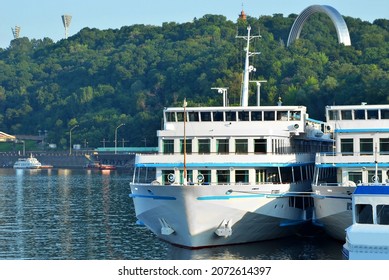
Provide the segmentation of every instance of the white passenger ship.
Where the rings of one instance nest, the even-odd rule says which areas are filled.
[[[252,38],[248,27],[245,67],[240,108],[227,106],[225,89],[221,89],[225,107],[178,107],[165,109],[163,113],[163,129],[158,131],[159,154],[136,155],[134,178],[131,184],[131,193],[137,218],[160,238],[170,243],[186,247],[194,248],[251,242],[278,238],[292,234],[298,225],[310,220],[312,212],[310,195],[314,164],[315,152],[331,150],[332,142],[320,129],[322,123],[309,119],[305,106],[248,106],[248,76],[250,71],[249,58],[252,54],[249,50],[249,43]],[[150,167],[155,169],[155,178],[147,182]]]
[[[374,182],[375,176],[375,162],[378,161],[378,178],[384,182],[389,179],[389,105],[372,105],[362,104],[360,105],[334,106],[327,106],[326,111],[327,123],[334,133],[335,145],[333,152],[317,154],[314,179],[312,187],[314,194],[315,215],[314,222],[323,226],[327,233],[337,239],[345,241],[345,229],[352,224],[352,196],[357,184]]]
[[[37,169],[41,168],[42,164],[34,157],[33,157],[31,153],[30,157],[26,158],[20,158],[14,163],[13,168],[18,169]]]

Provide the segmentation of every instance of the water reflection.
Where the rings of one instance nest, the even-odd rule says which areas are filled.
[[[129,184],[131,177],[130,173],[116,171],[102,172],[94,170],[26,170],[0,169],[0,259],[108,259],[146,260],[163,259],[341,259],[341,245],[323,236],[315,236],[311,238],[295,237],[287,239],[243,245],[210,248],[198,250],[189,250],[172,246],[158,239],[147,229],[137,225],[132,202],[128,195],[130,191]]]
[[[280,239],[262,242],[238,245],[199,249],[200,250],[192,250],[169,245],[168,254],[169,259],[189,260],[191,259],[200,260],[204,259],[217,260],[283,260],[297,260],[332,259],[334,260],[341,259],[341,244],[322,233],[319,233],[312,237],[304,236],[294,236],[287,238]]]

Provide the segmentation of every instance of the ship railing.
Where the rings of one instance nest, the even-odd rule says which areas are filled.
[[[233,153],[189,153],[186,158],[188,163],[257,163],[261,162],[270,163],[284,163],[307,162],[314,162],[314,156],[310,153],[287,153],[283,154],[271,153],[247,153],[243,154],[241,153],[237,154]],[[183,159],[183,154],[179,153],[159,153],[157,154],[143,154],[137,157],[136,158],[135,163],[182,163]]]
[[[193,186],[224,186],[228,185],[233,186],[242,187],[242,186],[246,187],[246,186],[251,188],[251,190],[260,190],[264,187],[279,186],[287,186],[305,181],[306,180],[298,180],[294,182],[289,180],[281,182],[280,181],[252,182],[254,181],[246,182],[240,182],[242,181],[236,182],[213,182],[204,181],[206,182],[189,181],[186,185]],[[182,183],[178,182],[170,183],[167,181],[163,183],[160,182],[153,177],[156,173],[151,173],[145,176],[144,174],[140,176],[136,175],[134,183],[142,184],[161,185],[179,185]]]
[[[324,182],[320,182],[316,185],[322,187],[339,187],[346,186],[346,184],[342,183],[330,183]]]
[[[370,163],[374,163],[375,161],[380,162],[389,162],[389,152],[380,152],[375,155],[373,152],[327,152],[323,153],[317,153],[315,160],[316,164],[341,163],[359,163],[363,162]]]
[[[355,187],[361,183],[362,182],[345,181],[347,182],[332,183],[320,182],[316,184],[313,184],[313,186],[320,187],[324,187],[328,188],[335,187]]]
[[[310,154],[313,152],[309,151],[291,151],[291,149],[287,148],[281,149],[283,148],[279,148],[276,152],[242,152],[238,151],[216,152],[187,152],[187,155],[241,155],[252,155],[259,156],[264,155],[269,156],[278,155],[282,156],[287,155],[294,155],[299,154],[303,155],[306,154]],[[183,153],[181,152],[155,152],[151,153],[138,153],[135,155],[149,156],[153,156],[158,155],[162,156],[171,155],[181,155],[182,157]]]

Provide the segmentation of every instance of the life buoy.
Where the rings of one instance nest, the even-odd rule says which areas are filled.
[[[379,177],[375,175],[374,174],[371,178],[371,179],[373,183],[377,181],[378,182],[379,181]]]
[[[198,174],[197,179],[199,184],[203,182],[204,180],[204,176],[202,174]]]
[[[171,174],[168,174],[167,178],[168,178],[169,183],[174,183],[175,181],[175,175],[173,173],[169,173]]]

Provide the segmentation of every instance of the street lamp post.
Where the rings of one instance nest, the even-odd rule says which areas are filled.
[[[75,128],[79,126],[80,125],[76,125],[74,126],[70,129],[69,136],[69,155],[73,154],[72,153],[72,132]]]
[[[115,154],[117,154],[117,132],[118,128],[121,128],[119,127],[126,125],[123,123],[119,125],[118,125],[115,130]]]

